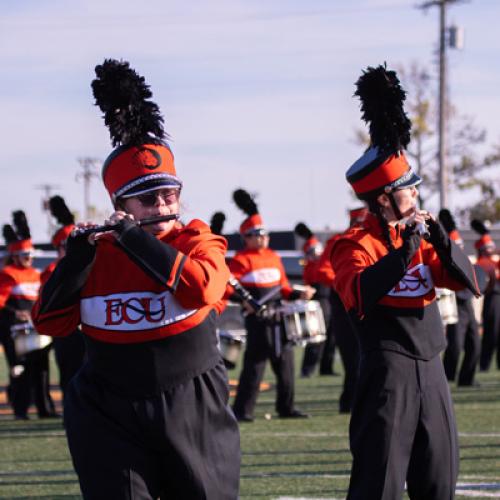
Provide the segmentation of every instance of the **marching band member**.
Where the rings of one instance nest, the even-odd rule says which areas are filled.
[[[280,325],[259,316],[248,302],[243,302],[243,306],[248,313],[245,317],[245,327],[247,331],[247,340],[242,369],[233,408],[236,418],[242,422],[251,422],[254,418],[254,410],[267,359],[269,359],[277,380],[276,410],[280,418],[305,418],[309,416],[294,407],[294,367],[293,346],[282,338],[282,329]],[[239,228],[244,244],[244,249],[237,252],[230,262],[229,267],[232,274],[255,299],[264,303],[276,302],[280,298],[291,300],[300,298],[309,300],[315,292],[309,285],[302,292],[294,291],[288,282],[282,261],[278,254],[269,248],[269,236],[254,201],[246,191],[239,189],[232,194],[236,204],[247,216]],[[231,287],[226,295],[230,295]]]
[[[487,276],[487,285],[484,295],[483,312],[482,310],[483,333],[481,345],[481,351],[479,363],[480,371],[489,371],[492,358],[496,349],[497,367],[500,368],[500,278],[499,262],[495,257],[496,246],[489,233],[489,230],[482,221],[475,219],[471,221],[471,226],[481,237],[475,242],[475,246],[477,253],[477,263],[485,272]]]
[[[23,211],[17,211],[12,214],[16,230],[9,224],[4,225],[3,232],[7,244],[8,258],[6,265],[0,272],[0,329],[2,333],[2,341],[9,368],[9,398],[13,407],[15,419],[28,419],[28,409],[32,402],[32,393],[39,418],[58,417],[50,394],[49,379],[49,355],[50,345],[21,355],[16,353],[14,341],[11,335],[11,329],[14,325],[31,324],[31,309],[38,296],[40,284],[40,271],[33,267],[33,259],[34,249],[27,220]]]
[[[324,316],[325,324],[328,325],[330,320],[329,286],[322,284],[318,278],[318,266],[320,257],[323,251],[323,246],[305,223],[299,222],[295,227],[293,232],[305,240],[302,249],[304,257],[303,282],[316,290],[313,299],[319,301]],[[309,343],[305,346],[303,359],[301,369],[301,377],[309,377],[313,373],[318,363],[321,358],[325,342],[319,343]],[[331,368],[333,362],[333,353],[330,365]]]
[[[64,397],[68,383],[71,379],[81,367],[83,363],[85,354],[85,347],[83,338],[80,329],[78,328],[72,333],[63,337],[55,337],[53,341],[55,357],[59,370],[59,383]],[[51,214],[61,226],[54,234],[51,241],[53,247],[56,249],[58,256],[57,260],[49,264],[46,269],[42,272],[41,279],[42,284],[46,282],[57,265],[58,260],[62,259],[66,252],[66,242],[75,226],[74,216],[67,206],[64,199],[57,195],[50,198],[48,203]]]
[[[226,371],[217,348],[213,304],[222,298],[229,276],[225,261],[226,241],[214,235],[206,224],[196,219],[181,227],[175,220],[179,210],[182,182],[177,176],[172,153],[167,143],[158,106],[149,100],[152,94],[143,79],[123,61],[106,60],[95,69],[97,77],[92,83],[94,95],[108,126],[115,149],[104,163],[102,177],[115,209],[105,226],[112,225],[113,231],[88,235],[90,224],[83,224],[68,237],[66,253],[44,286],[34,309],[34,320],[40,331],[56,336],[69,335],[81,323],[87,346],[87,361],[67,387],[64,417],[70,450],[84,499],[171,498],[193,500],[233,500],[238,497],[240,453],[238,425],[228,405],[229,390]],[[141,220],[161,216],[164,220],[141,226]]]
[[[358,197],[367,203],[370,212],[361,225],[353,227],[337,239],[331,251],[331,260],[335,275],[334,285],[354,323],[361,345],[360,373],[350,424],[350,446],[353,457],[348,500],[402,499],[406,479],[409,499],[441,500],[453,498],[458,472],[458,454],[457,433],[450,393],[439,354],[445,346],[444,332],[435,298],[434,286],[461,289],[465,286],[478,295],[473,268],[464,253],[454,244],[431,214],[416,208],[419,178],[409,165],[403,152],[409,141],[411,124],[403,109],[405,95],[394,72],[381,66],[367,69],[357,82],[356,95],[361,98],[363,117],[370,125],[371,146],[347,171],[346,177]]]
[[[330,334],[335,337],[339,350],[344,368],[344,375],[343,388],[339,400],[339,413],[350,413],[352,409],[359,368],[359,346],[351,320],[339,296],[334,287],[334,282],[335,274],[330,258],[331,250],[336,240],[340,237],[342,233],[331,236],[326,244],[325,249],[320,258],[318,269],[318,278],[326,285],[330,286],[330,296],[329,296],[331,311],[330,322],[328,329],[334,333]],[[350,227],[360,224],[368,212],[365,206],[349,210],[350,223]]]
[[[474,380],[480,353],[480,346],[479,327],[476,320],[472,303],[473,295],[469,289],[456,291],[456,298],[458,318],[457,323],[447,324],[446,329],[447,346],[443,358],[445,373],[449,381],[455,381],[460,354],[463,349],[464,355],[458,377],[457,386],[471,386],[475,384]],[[447,232],[450,239],[463,249],[464,245],[461,236],[456,227],[455,220],[448,209],[442,208],[438,216],[443,227]]]

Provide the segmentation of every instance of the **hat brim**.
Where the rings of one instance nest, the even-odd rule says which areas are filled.
[[[156,179],[147,181],[134,187],[119,197],[125,199],[157,190],[170,188],[181,189],[182,187],[182,181],[174,176],[170,176],[172,177],[166,178]]]
[[[252,228],[244,233],[244,236],[265,236],[269,234],[268,230],[264,228]]]
[[[422,181],[421,177],[416,174],[416,173],[412,171],[410,177],[403,182],[394,186],[394,190],[405,189],[411,187],[413,187],[419,185]]]

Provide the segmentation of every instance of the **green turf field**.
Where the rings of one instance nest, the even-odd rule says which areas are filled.
[[[255,422],[241,425],[242,450],[241,499],[345,499],[350,467],[347,432],[348,417],[337,413],[341,377],[315,377],[297,380],[296,396],[297,406],[313,415],[310,420],[290,421],[263,418],[266,413],[273,413],[274,391],[262,393],[259,398]],[[25,422],[16,422],[4,415],[0,420],[0,499],[21,499],[36,498],[59,499],[80,498],[78,486],[67,449],[64,432],[60,420],[41,421],[34,418]],[[457,495],[459,499],[471,498],[480,499],[500,498],[500,371],[495,370],[477,377],[482,386],[472,389],[452,388],[459,427],[461,448],[461,468]],[[6,383],[3,362],[1,362],[0,385]],[[239,371],[231,369],[230,378],[236,378]],[[273,382],[272,372],[268,369],[266,379]],[[297,349],[298,360],[302,353]]]

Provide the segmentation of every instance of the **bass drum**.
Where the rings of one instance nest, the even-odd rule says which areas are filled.
[[[436,288],[436,297],[438,306],[442,320],[444,325],[452,324],[456,324],[458,321],[458,313],[455,293],[453,291],[443,288]]]
[[[14,342],[14,346],[17,356],[23,356],[31,352],[43,349],[52,343],[52,337],[38,334],[30,322],[23,323],[12,325],[10,329],[12,338]]]

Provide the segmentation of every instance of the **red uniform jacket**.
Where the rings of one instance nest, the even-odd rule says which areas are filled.
[[[436,302],[436,295],[434,287],[444,287],[456,290],[464,288],[464,283],[457,281],[455,274],[453,278],[447,268],[453,268],[454,264],[451,258],[445,265],[440,259],[431,244],[423,240],[408,266],[402,267],[395,260],[391,268],[384,267],[384,274],[372,275],[370,279],[362,280],[363,272],[377,265],[389,252],[376,216],[369,215],[361,225],[348,230],[334,242],[331,252],[331,262],[335,273],[334,286],[355,323],[363,350],[380,349],[395,350],[416,358],[430,359],[445,347],[444,331]],[[403,242],[399,227],[390,227],[391,239],[396,250],[400,248]],[[473,274],[471,263],[466,271]],[[456,245],[452,252],[462,252]]]
[[[288,299],[294,292],[288,281],[281,258],[276,252],[268,248],[256,250],[244,249],[236,253],[229,263],[229,267],[232,274],[241,284],[245,288],[249,291],[257,301],[267,296],[273,291],[277,292],[271,297],[274,299],[281,298]],[[232,288],[228,286],[228,291],[226,297],[232,294]]]
[[[211,233],[209,227],[198,219],[183,227],[178,227],[159,240],[136,227],[129,231],[123,231],[117,241],[111,237],[99,240],[93,260],[81,274],[86,276],[80,290],[69,299],[58,297],[58,287],[63,286],[68,273],[63,271],[71,260],[69,253],[59,263],[42,290],[41,295],[34,308],[33,315],[38,332],[61,337],[72,333],[80,323],[87,340],[89,362],[100,377],[123,388],[127,382],[135,386],[134,377],[142,383],[140,391],[167,387],[207,370],[220,359],[216,345],[213,306],[223,295],[230,274],[225,263],[226,240]]]
[[[4,267],[0,272],[0,310],[2,310],[2,321],[9,323],[14,322],[14,310],[31,310],[32,307],[38,296],[40,285],[40,272],[34,268],[25,268],[11,264]]]
[[[320,283],[324,285],[329,287],[333,287],[335,275],[331,261],[330,255],[331,255],[332,248],[336,240],[339,238],[340,234],[336,234],[328,239],[326,243],[325,248],[319,260],[317,271],[317,277]]]
[[[495,260],[489,256],[482,255],[478,258],[477,263],[480,267],[484,270],[488,277],[488,283],[486,291],[485,289],[485,294],[492,293],[500,293],[500,261],[495,263]]]

